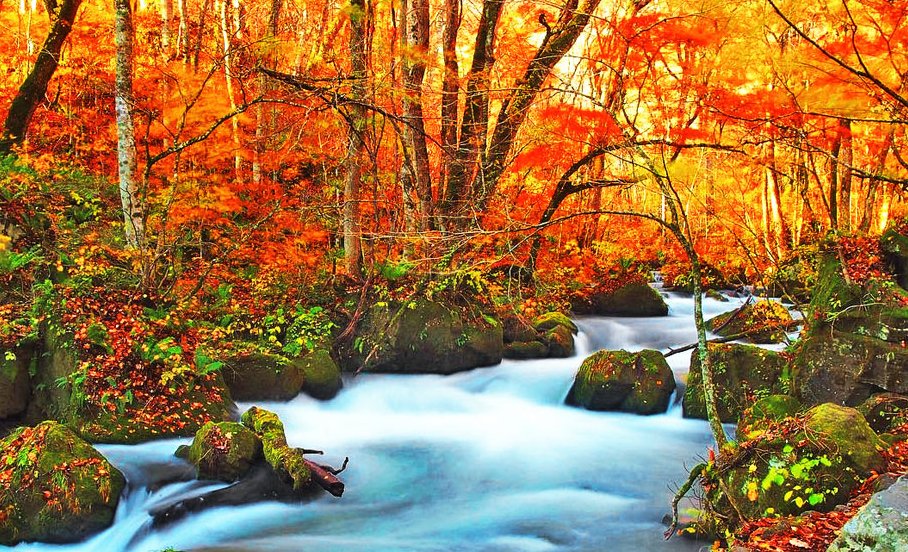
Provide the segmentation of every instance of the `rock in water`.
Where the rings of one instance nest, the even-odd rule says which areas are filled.
[[[19,428],[0,443],[0,545],[12,545],[22,541],[37,541],[61,543],[78,541],[109,526],[113,520],[121,491],[125,483],[123,475],[89,444],[67,427],[48,420],[34,427]]]
[[[858,511],[856,515],[845,524],[836,540],[828,547],[828,552],[902,552],[908,549],[908,485],[908,480],[904,476],[888,488],[874,495],[868,503]]]
[[[585,359],[575,377],[574,382],[565,403],[591,410],[616,410],[647,415],[665,412],[671,396],[675,389],[675,383],[673,373],[661,353],[654,350],[648,350],[632,353],[622,350],[617,351],[600,351]]]
[[[256,461],[262,458],[262,441],[248,428],[235,422],[227,422],[213,423],[209,422],[198,430],[192,443],[188,448],[178,450],[178,456],[184,457],[194,465],[198,479],[221,480],[227,482],[237,481],[245,475]]]
[[[571,299],[572,310],[579,314],[590,314],[608,316],[666,316],[668,312],[668,307],[661,295],[646,282],[638,281],[632,281],[612,290],[595,290],[591,293],[577,295]]]
[[[238,356],[225,360],[222,372],[233,399],[238,401],[271,400],[287,401],[293,398],[300,392],[305,376],[301,366],[274,355],[254,353]]]
[[[311,397],[321,400],[328,400],[337,395],[343,385],[339,368],[326,349],[316,349],[303,357],[290,362],[299,367],[304,375],[304,380],[302,386],[302,391]]]

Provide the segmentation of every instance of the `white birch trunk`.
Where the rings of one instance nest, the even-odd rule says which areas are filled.
[[[118,168],[120,193],[125,225],[125,235],[127,247],[140,248],[144,247],[144,236],[145,232],[141,199],[136,181],[136,146],[133,115],[133,48],[134,32],[132,22],[131,6],[129,0],[115,0],[116,81],[115,90],[115,105],[118,140]]]

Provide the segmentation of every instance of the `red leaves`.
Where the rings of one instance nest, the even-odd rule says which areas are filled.
[[[890,280],[892,276],[887,269],[883,261],[883,254],[878,240],[868,237],[853,237],[841,236],[838,241],[838,246],[842,254],[846,273],[853,282],[861,284],[871,279],[882,281]]]

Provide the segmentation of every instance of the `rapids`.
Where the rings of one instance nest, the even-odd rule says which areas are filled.
[[[286,551],[325,552],[419,551],[689,552],[709,549],[709,545],[678,538],[662,541],[663,522],[674,487],[712,443],[706,422],[682,419],[677,400],[666,414],[647,417],[618,413],[594,413],[562,405],[577,368],[585,356],[602,348],[636,350],[684,345],[695,341],[692,297],[668,293],[669,316],[658,318],[587,318],[578,320],[577,356],[567,359],[505,362],[496,366],[448,376],[364,375],[348,382],[338,398],[324,403],[301,396],[287,403],[257,403],[282,417],[290,445],[325,450],[320,462],[338,466],[349,455],[350,467],[341,475],[347,490],[340,500],[327,495],[304,505],[265,503],[204,511],[161,529],[151,529],[149,509],[220,487],[219,483],[170,482],[187,467],[171,453],[188,439],[171,439],[130,446],[100,445],[99,449],[124,472],[129,482],[112,527],[87,541],[73,545],[21,544],[12,550],[51,552],[149,552],[167,549],[219,552]],[[725,303],[703,299],[706,318],[739,306],[741,299]],[[679,381],[686,373],[690,355],[685,352],[668,358]]]

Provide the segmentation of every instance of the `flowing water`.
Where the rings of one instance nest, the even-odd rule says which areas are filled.
[[[287,403],[257,403],[282,417],[290,445],[325,450],[320,462],[339,466],[347,455],[351,464],[341,476],[347,487],[342,499],[325,496],[310,503],[294,505],[267,503],[214,509],[192,515],[166,528],[151,530],[149,509],[224,486],[197,482],[161,483],[187,470],[171,453],[187,439],[164,440],[133,446],[99,446],[103,453],[124,472],[129,482],[112,528],[76,545],[21,544],[14,550],[144,552],[166,549],[233,552],[248,551],[364,552],[383,551],[521,551],[692,552],[709,546],[678,538],[662,541],[663,521],[674,488],[712,441],[706,422],[682,419],[677,401],[665,415],[645,417],[627,414],[590,412],[562,405],[575,372],[584,357],[598,349],[666,349],[695,341],[692,298],[668,293],[670,316],[658,318],[589,318],[578,320],[577,356],[568,359],[504,362],[498,366],[447,376],[363,375],[348,383],[339,396],[325,404],[302,396]],[[724,303],[705,299],[706,317],[740,306],[741,300]],[[668,357],[679,379],[688,370],[689,352]]]

